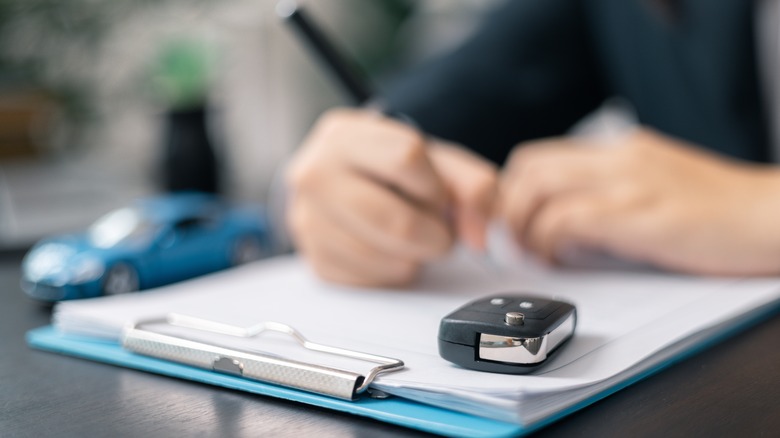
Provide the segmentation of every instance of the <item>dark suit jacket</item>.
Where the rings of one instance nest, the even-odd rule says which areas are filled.
[[[496,162],[502,162],[513,146],[523,140],[563,134],[578,120],[610,97],[622,97],[632,104],[641,123],[724,154],[755,161],[768,161],[768,138],[757,74],[753,17],[753,0],[509,0],[487,18],[480,31],[460,48],[409,73],[384,96],[391,110],[406,113],[429,133],[465,144]],[[659,4],[676,4],[677,13],[669,16]]]

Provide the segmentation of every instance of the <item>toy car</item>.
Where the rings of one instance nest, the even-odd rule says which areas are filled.
[[[82,234],[61,236],[42,240],[33,247],[24,258],[22,269],[22,288],[30,297],[47,302],[118,294],[165,285],[261,258],[271,252],[268,224],[261,209],[248,207],[230,207],[214,195],[199,193],[180,193],[139,200],[130,206],[116,210],[99,219]]]

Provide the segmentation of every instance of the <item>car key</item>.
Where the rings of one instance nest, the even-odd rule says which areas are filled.
[[[572,304],[532,295],[521,295],[508,293],[483,298],[469,303],[446,316],[441,320],[438,338],[439,352],[442,358],[468,369],[499,373],[526,374],[540,367],[567,340],[572,337],[576,324],[576,309]]]

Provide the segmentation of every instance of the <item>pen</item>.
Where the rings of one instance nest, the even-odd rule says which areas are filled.
[[[321,65],[327,69],[335,80],[344,90],[354,103],[359,106],[364,104],[373,98],[372,88],[368,83],[346,59],[341,53],[330,41],[316,24],[310,19],[303,9],[294,0],[282,0],[277,3],[276,12],[284,21],[293,27],[313,56],[319,59]]]

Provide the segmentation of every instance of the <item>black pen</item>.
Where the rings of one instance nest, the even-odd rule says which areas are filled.
[[[346,93],[356,106],[361,106],[370,101],[374,96],[373,90],[366,79],[361,75],[356,67],[350,63],[326,36],[322,30],[310,19],[303,9],[293,0],[282,0],[276,4],[276,13],[293,28],[314,57],[318,59],[321,65],[330,73],[332,77]]]
[[[423,132],[415,121],[405,114],[389,110],[383,107],[381,100],[377,98],[370,83],[354,63],[349,61],[343,54],[331,41],[321,29],[295,0],[280,0],[276,6],[276,14],[292,27],[313,56],[343,90],[348,98],[357,106],[364,106],[403,123],[419,131]]]

